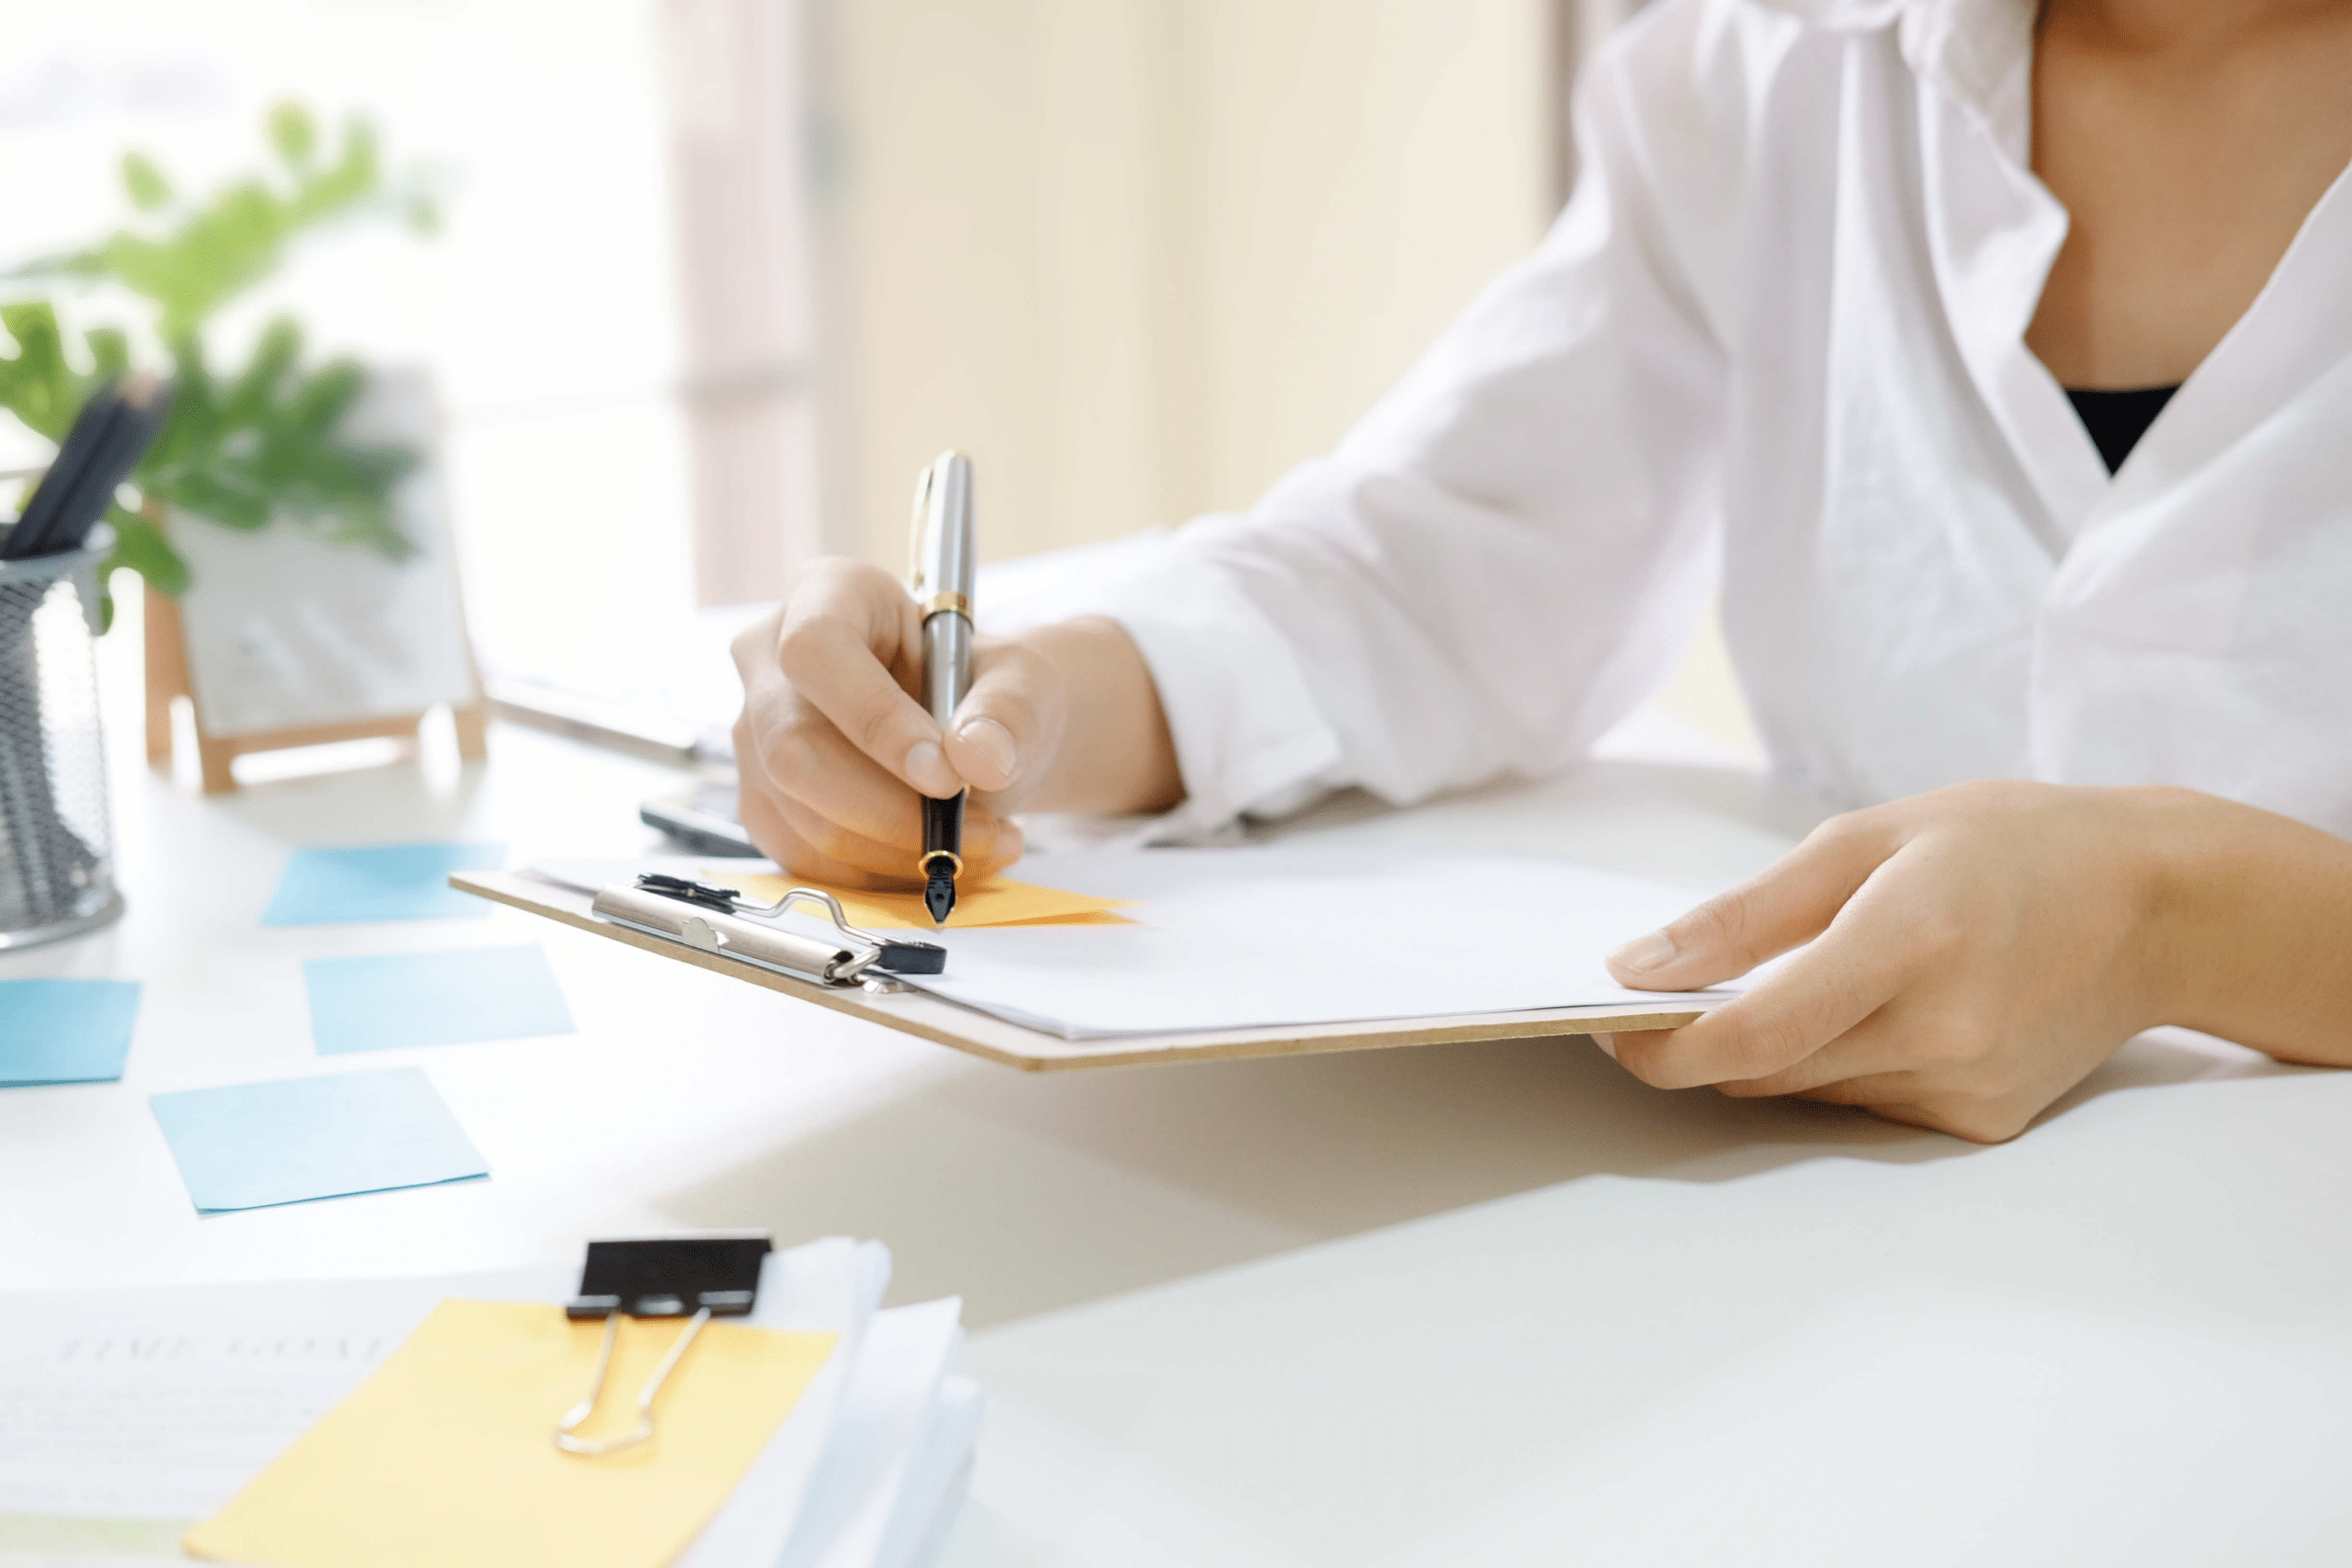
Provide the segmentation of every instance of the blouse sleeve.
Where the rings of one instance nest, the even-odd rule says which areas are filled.
[[[1197,839],[1245,815],[1279,815],[1327,789],[1359,785],[1396,805],[1508,775],[1536,776],[1566,767],[1654,687],[1682,644],[1713,583],[1725,359],[1707,279],[1726,275],[1740,202],[1741,43],[1727,37],[1722,0],[1669,0],[1630,27],[1595,63],[1580,92],[1576,124],[1585,164],[1574,198],[1537,252],[1492,285],[1334,452],[1288,473],[1249,513],[1195,519],[1149,567],[1099,583],[1069,610],[1112,615],[1134,637],[1159,688],[1188,795],[1156,836]]]

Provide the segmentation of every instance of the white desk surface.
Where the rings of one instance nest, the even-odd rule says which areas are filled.
[[[136,1044],[121,1084],[0,1091],[0,1287],[17,1289],[447,1270],[574,1256],[589,1234],[764,1224],[787,1240],[836,1232],[883,1238],[898,1257],[896,1300],[960,1292],[977,1332],[967,1359],[994,1402],[972,1497],[945,1557],[952,1568],[1052,1564],[2346,1562],[2352,1548],[2352,1075],[2289,1070],[2187,1034],[2139,1040],[2018,1142],[1989,1150],[1826,1108],[1647,1089],[1577,1038],[1046,1077],[1023,1075],[500,909],[470,920],[264,930],[257,919],[292,845],[457,836],[504,839],[516,854],[635,851],[634,802],[674,777],[661,769],[504,728],[487,770],[462,777],[397,765],[201,799],[126,766],[119,803],[130,916],[103,936],[0,960],[0,976],[103,974],[146,982]],[[151,1090],[421,1063],[491,1161],[492,1180],[198,1219],[145,1105]],[[1550,851],[1712,886],[1760,866],[1807,824],[1805,810],[1727,771],[1615,761],[1559,784],[1390,817],[1342,804],[1306,827],[1334,840]],[[580,1024],[577,1035],[323,1061],[311,1052],[300,964],[311,956],[525,940],[545,943]]]

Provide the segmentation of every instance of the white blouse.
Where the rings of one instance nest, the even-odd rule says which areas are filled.
[[[1095,582],[1059,607],[1114,615],[1136,640],[1160,688],[1189,795],[1168,829],[1193,835],[1351,784],[1401,804],[1493,778],[1559,771],[1656,686],[1719,581],[1726,637],[1775,769],[1838,804],[1865,804],[1984,775],[2076,783],[2171,782],[2252,802],[2352,836],[2352,197],[2341,177],[2310,216],[2265,289],[2110,477],[2060,388],[2022,341],[2069,220],[2028,166],[2031,6],[2028,0],[1889,0],[1869,5],[1664,0],[1621,33],[1584,81],[1577,120],[1586,174],[1540,251],[1498,280],[1333,454],[1291,472],[1248,513],[1195,520],[1149,569]]]

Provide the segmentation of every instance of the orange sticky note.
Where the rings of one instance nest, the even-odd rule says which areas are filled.
[[[665,1385],[656,1406],[656,1434],[643,1445],[601,1457],[564,1454],[550,1440],[556,1425],[588,1389],[605,1325],[571,1322],[554,1305],[447,1301],[356,1392],[322,1418],[215,1517],[189,1529],[182,1544],[195,1556],[267,1568],[506,1568],[522,1563],[562,1564],[564,1568],[657,1568],[678,1555],[716,1512],[799,1399],[835,1344],[833,1334],[778,1332],[724,1323],[707,1324]],[[582,1436],[614,1436],[634,1423],[636,1396],[684,1323],[623,1320],[602,1402]]]
[[[1048,888],[999,877],[959,891],[958,902],[947,923],[952,928],[1023,924],[1131,924],[1114,911],[1124,901]],[[877,929],[933,929],[920,893],[895,894],[852,889],[774,874],[729,872],[718,866],[705,866],[700,874],[704,882],[737,889],[747,900],[772,904],[792,887],[821,889],[840,899],[850,925]]]

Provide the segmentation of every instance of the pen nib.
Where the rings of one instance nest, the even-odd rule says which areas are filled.
[[[925,905],[933,920],[935,931],[942,930],[956,901],[953,875],[942,868],[932,872],[928,879],[924,896]]]

